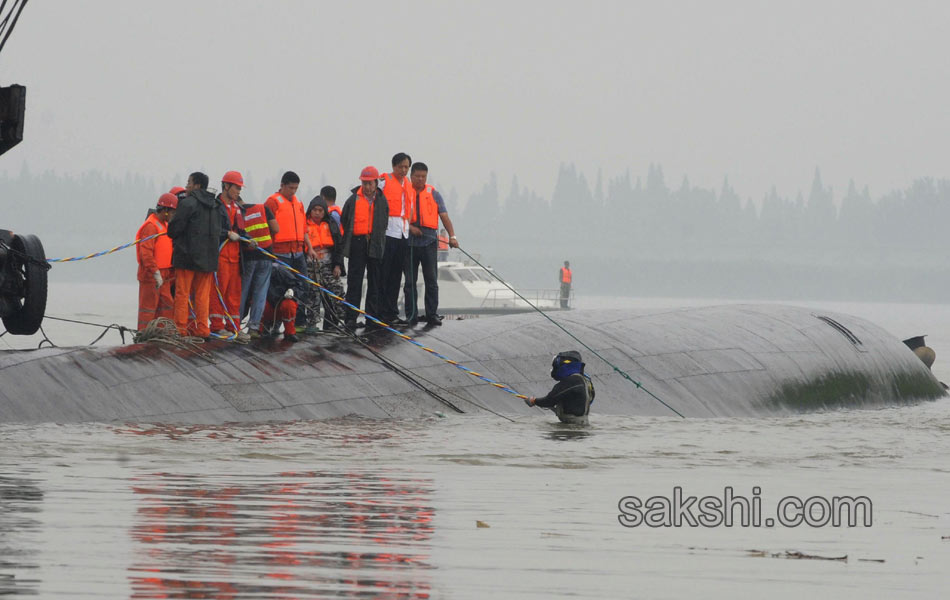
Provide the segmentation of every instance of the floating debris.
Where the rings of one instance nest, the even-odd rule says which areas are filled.
[[[476,527],[479,528],[490,528],[490,525],[480,520],[476,520]]]
[[[801,560],[818,560],[848,562],[848,555],[837,557],[828,557],[803,553],[799,551],[771,552],[753,549],[746,552],[753,557],[779,558]]]

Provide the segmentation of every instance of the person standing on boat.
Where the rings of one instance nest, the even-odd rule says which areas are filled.
[[[139,286],[138,330],[142,331],[153,319],[161,317],[173,318],[173,298],[171,294],[171,286],[174,272],[172,268],[172,240],[166,235],[167,225],[177,207],[178,199],[173,193],[165,193],[160,196],[154,211],[139,228],[135,239],[140,240],[155,235],[152,239],[139,243],[136,247],[136,254],[138,265],[137,277]]]
[[[270,279],[267,295],[267,299],[263,313],[260,329],[261,333],[269,337],[276,337],[283,325],[284,341],[291,342],[298,341],[295,324],[298,311],[298,302],[299,278],[288,270],[283,268],[275,268]]]
[[[279,225],[270,209],[263,204],[240,204],[244,215],[245,232],[254,244],[242,245],[242,260],[241,317],[248,315],[248,333],[250,338],[260,337],[259,330],[273,267],[272,259],[258,250],[260,248],[270,252],[273,244],[273,237],[279,230]]]
[[[312,247],[308,260],[308,276],[331,293],[342,298],[344,292],[340,276],[345,272],[342,250],[342,240],[337,223],[331,217],[324,199],[321,195],[313,198],[308,208],[308,234]],[[340,321],[337,315],[344,307],[340,306],[324,292],[311,285],[307,295],[306,334],[317,333],[316,325],[319,315],[321,304],[323,309],[323,331],[329,330]]]
[[[288,171],[283,174],[278,192],[270,196],[265,202],[265,206],[270,209],[278,223],[279,229],[273,240],[272,252],[283,262],[294,268],[301,274],[306,274],[307,269],[306,258],[311,246],[307,237],[306,217],[303,204],[295,195],[300,183],[300,177],[293,171]],[[297,316],[297,325],[302,325],[303,310]]]
[[[418,322],[418,312],[416,295],[418,271],[421,264],[425,288],[424,297],[425,319],[428,324],[437,326],[442,324],[438,311],[439,298],[438,285],[438,235],[437,231],[439,218],[448,232],[448,245],[455,248],[459,246],[451,219],[448,214],[441,194],[432,186],[427,184],[428,166],[424,163],[418,162],[412,165],[410,177],[412,198],[410,204],[412,210],[409,218],[410,280],[407,285],[406,300],[407,320],[411,323]]]
[[[411,185],[407,176],[412,161],[408,154],[401,152],[392,157],[392,173],[383,174],[380,188],[387,201],[389,216],[385,240],[385,249],[381,267],[382,279],[380,315],[376,315],[386,322],[392,324],[405,324],[409,321],[398,319],[398,297],[401,283],[405,278],[407,291],[410,278],[408,259],[408,240],[409,236],[408,219],[411,208]],[[407,296],[406,301],[407,313],[409,300]]]
[[[241,249],[240,244],[231,234],[242,237],[246,236],[244,214],[240,208],[241,201],[240,193],[244,185],[243,175],[236,171],[227,171],[221,179],[222,191],[217,198],[221,203],[227,215],[228,231],[229,239],[224,241],[219,251],[218,266],[216,277],[216,284],[210,292],[210,328],[217,336],[229,338],[234,334],[237,341],[246,342],[250,336],[240,329],[241,316],[242,280]]]
[[[570,295],[572,287],[572,273],[569,261],[564,261],[564,266],[559,271],[560,297],[560,307],[565,309],[568,308]]]
[[[447,231],[443,227],[438,234],[438,252],[437,257],[439,262],[445,261],[448,257],[449,243],[449,239]]]
[[[174,302],[174,320],[181,335],[188,335],[189,304],[193,291],[196,322],[195,335],[204,338],[210,338],[209,315],[210,294],[213,289],[213,276],[218,267],[219,246],[226,239],[236,243],[239,238],[236,233],[229,231],[228,217],[220,200],[207,190],[209,179],[203,172],[193,172],[188,178],[185,197],[179,201],[176,213],[168,223],[168,235],[173,241],[172,265],[176,271],[176,290]]]
[[[348,258],[346,302],[356,307],[360,307],[364,274],[367,282],[365,312],[379,319],[380,301],[381,265],[386,246],[386,233],[389,222],[389,210],[386,198],[378,187],[379,171],[373,166],[366,166],[360,174],[361,185],[355,188],[343,207],[341,217],[344,234],[342,243],[344,256]],[[347,309],[343,324],[352,331],[356,328],[356,313],[351,309]],[[366,324],[372,329],[371,323]]]
[[[342,211],[340,207],[336,205],[336,201],[337,193],[335,187],[327,185],[322,187],[320,191],[320,196],[325,202],[327,206],[327,210],[331,218],[338,228],[342,236],[341,213]]]
[[[575,351],[564,351],[555,356],[552,362],[551,377],[558,382],[548,394],[541,398],[530,397],[524,400],[527,406],[536,406],[553,410],[562,423],[588,425],[588,415],[595,396],[595,391],[591,380],[584,372],[585,365],[579,352]]]

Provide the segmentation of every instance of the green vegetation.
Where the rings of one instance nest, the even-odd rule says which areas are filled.
[[[779,405],[795,411],[809,411],[827,408],[852,407],[868,404],[879,404],[885,401],[909,404],[925,400],[933,400],[946,394],[941,386],[931,378],[922,373],[902,373],[895,376],[889,390],[883,390],[868,374],[857,372],[834,372],[810,382],[796,382],[783,384],[767,401],[767,405]],[[890,394],[894,398],[887,398],[884,394]]]

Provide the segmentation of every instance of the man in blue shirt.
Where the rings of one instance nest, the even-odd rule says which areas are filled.
[[[440,326],[442,318],[438,315],[438,288],[437,255],[438,222],[440,218],[449,235],[449,245],[454,248],[459,247],[452,222],[446,210],[442,196],[433,186],[427,184],[428,167],[425,163],[417,162],[412,165],[410,175],[412,199],[409,223],[409,242],[411,282],[407,283],[405,292],[407,320],[413,325],[419,321],[415,291],[419,266],[422,266],[425,289],[424,297],[425,319],[429,325]]]

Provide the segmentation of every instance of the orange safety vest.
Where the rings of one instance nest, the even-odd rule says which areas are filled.
[[[287,200],[279,193],[275,193],[267,199],[275,200],[277,208],[273,213],[279,227],[279,231],[273,238],[274,242],[303,242],[305,236],[307,220],[302,203],[294,196],[291,200]]]
[[[405,219],[411,214],[411,202],[412,194],[410,193],[411,185],[410,181],[408,177],[404,178],[401,184],[390,172],[383,175],[385,184],[382,191],[385,198],[387,199],[390,217],[401,216]],[[403,201],[404,195],[406,200],[404,208]]]
[[[370,203],[363,194],[362,189],[358,189],[354,208],[353,227],[352,235],[357,236],[368,235],[372,233],[373,219],[373,215],[370,209]]]
[[[438,239],[438,250],[447,250],[449,247],[449,238],[439,235],[437,239]]]
[[[313,248],[328,248],[333,246],[334,244],[329,225],[325,220],[318,223],[308,220],[308,231],[311,244]]]
[[[434,187],[427,184],[423,190],[419,191],[414,188],[412,189],[413,195],[413,217],[412,224],[430,229],[436,229],[438,226],[438,206],[434,197]]]
[[[172,240],[166,235],[160,235],[153,239],[154,245],[154,258],[158,269],[167,269],[171,268],[172,252]],[[142,232],[146,225],[151,223],[155,226],[157,233],[164,234],[167,230],[167,224],[161,222],[158,218],[156,214],[151,214],[137,231],[136,240],[143,238]],[[139,256],[139,261],[141,264],[141,244],[137,248]]]
[[[251,204],[245,206],[246,211],[244,214],[244,228],[246,233],[249,238],[257,243],[260,248],[265,249],[270,248],[273,242],[270,233],[270,229],[266,217],[266,210],[264,204]]]
[[[572,281],[572,274],[571,269],[562,267],[560,270],[561,272],[561,282],[563,283],[570,284]]]

